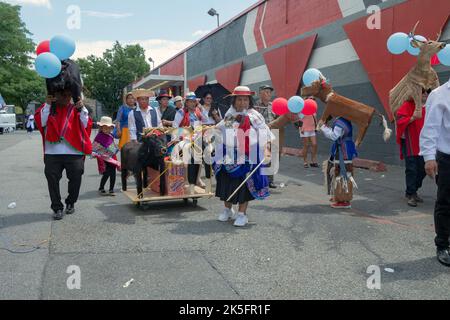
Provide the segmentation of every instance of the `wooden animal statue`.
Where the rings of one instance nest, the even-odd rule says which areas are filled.
[[[414,100],[416,107],[416,111],[421,114],[420,110],[423,106],[422,99],[422,91],[429,92],[439,87],[440,86],[438,76],[431,64],[431,58],[440,51],[445,48],[446,44],[442,42],[438,42],[441,34],[439,33],[436,41],[431,40],[425,41],[421,41],[414,37],[419,22],[418,21],[409,35],[414,38],[411,42],[412,46],[420,49],[420,53],[418,57],[418,63],[408,73],[390,92],[390,105],[394,118],[397,111],[405,101]]]
[[[164,156],[166,155],[167,151],[165,136],[158,136],[150,134],[144,137],[142,143],[132,142],[127,143],[121,150],[122,172],[121,171],[122,185],[122,190],[127,192],[127,182],[128,174],[130,173],[134,174],[136,181],[138,198],[143,198],[143,190],[148,187],[147,168],[150,167],[159,171],[162,175],[160,186],[160,195],[164,197],[166,189],[164,171],[165,173],[165,167]]]
[[[330,84],[325,81],[325,79],[320,80],[316,81],[309,87],[302,88],[302,96],[307,97],[313,96],[319,99],[326,104],[326,108],[321,118],[322,123],[326,123],[330,117],[343,117],[356,124],[359,128],[357,137],[355,143],[358,147],[362,142],[374,115],[377,115],[381,120],[384,127],[384,132],[383,137],[386,142],[392,136],[392,130],[388,128],[387,122],[384,116],[374,108],[348,98],[342,96],[334,92]]]
[[[79,66],[73,61],[69,59],[62,61],[62,69],[59,75],[54,78],[46,79],[47,93],[51,96],[55,96],[56,92],[61,92],[66,90],[70,90],[72,95],[73,102],[76,104],[82,96],[83,85]],[[52,114],[56,114],[56,103],[52,103]]]

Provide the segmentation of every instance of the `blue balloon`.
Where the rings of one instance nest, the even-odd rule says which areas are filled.
[[[413,39],[411,38],[409,38],[409,42],[407,50],[410,54],[414,56],[418,56],[420,53],[420,48],[416,48],[411,45],[411,43]],[[419,41],[428,41],[425,37],[418,35],[419,36],[415,36],[414,38]]]
[[[61,71],[62,67],[61,62],[57,56],[56,56],[52,53],[46,52],[48,53],[43,53],[38,56],[35,61],[35,68],[38,74],[43,77],[46,78],[53,78],[59,75]]]
[[[442,64],[446,66],[450,66],[450,46],[448,43],[445,48],[440,51],[437,55],[441,63]]]
[[[397,55],[404,53],[408,48],[410,39],[408,35],[405,33],[398,32],[390,36],[387,43],[387,47],[390,53]]]
[[[313,68],[306,70],[303,76],[303,82],[305,86],[311,86],[312,83],[323,78],[323,76],[321,72],[317,69]]]
[[[293,96],[295,97],[291,97],[288,102],[288,107],[289,111],[295,114],[301,113],[300,112],[303,110],[304,106],[304,101],[301,97],[297,96]]]
[[[50,51],[58,57],[61,61],[64,60],[68,59],[74,54],[76,49],[76,45],[74,40],[66,36],[60,35],[53,37],[50,41]]]

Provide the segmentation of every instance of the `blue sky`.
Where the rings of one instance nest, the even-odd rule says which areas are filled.
[[[73,38],[77,43],[76,57],[83,57],[89,54],[99,55],[117,40],[123,43],[140,43],[146,50],[146,54],[160,64],[216,27],[216,17],[212,17],[207,14],[208,10],[213,7],[220,13],[222,24],[250,6],[258,0],[174,0],[169,1],[155,0],[0,0],[6,2],[22,5],[22,18],[31,32],[36,43],[48,39],[57,34],[65,34]],[[81,11],[81,28],[70,30],[67,26],[67,21],[71,15],[66,12],[71,5],[77,6]]]

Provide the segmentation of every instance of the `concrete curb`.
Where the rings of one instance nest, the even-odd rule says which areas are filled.
[[[357,168],[366,169],[375,172],[387,172],[387,168],[385,164],[383,162],[366,159],[355,158],[353,162],[355,167]],[[301,156],[302,149],[294,148],[290,148],[284,147],[282,153],[282,155],[294,156],[299,157]]]

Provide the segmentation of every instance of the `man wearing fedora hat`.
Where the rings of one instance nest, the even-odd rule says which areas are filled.
[[[170,99],[172,99],[172,97],[168,94],[166,92],[162,91],[156,99],[159,103],[159,113],[164,127],[172,127],[174,119],[175,119],[176,112],[175,108],[169,105]]]
[[[150,97],[154,96],[154,93],[152,91],[143,89],[138,89],[132,92],[132,93],[138,103],[138,107],[129,114],[128,123],[130,138],[131,142],[141,142],[144,130],[144,129],[149,128],[157,128],[162,127],[162,123],[161,118],[158,112],[154,108],[150,107],[149,102]]]
[[[272,96],[274,88],[268,85],[264,85],[259,88],[259,99],[256,103],[255,108],[264,118],[267,124],[269,124],[276,119],[276,115],[272,112]],[[272,176],[268,176],[269,181],[269,185],[272,190],[277,188],[274,182],[274,176],[270,175]]]
[[[68,186],[68,196],[65,201],[66,207],[65,214],[72,214],[76,211],[74,206],[78,199],[84,170],[85,156],[92,154],[92,145],[90,139],[92,121],[89,117],[89,114],[81,99],[75,105],[71,102],[72,96],[70,88],[55,92],[55,96],[48,96],[45,104],[36,111],[35,118],[36,124],[43,138],[44,152],[45,174],[48,184],[49,193],[51,201],[51,208],[54,213],[54,219],[59,220],[63,219],[64,211],[64,206],[61,201],[60,182],[64,170],[69,181]],[[52,111],[53,104],[56,108]]]
[[[182,109],[183,109],[183,98],[180,96],[176,96],[173,101],[174,101],[175,107],[176,107],[176,111],[178,111]]]

